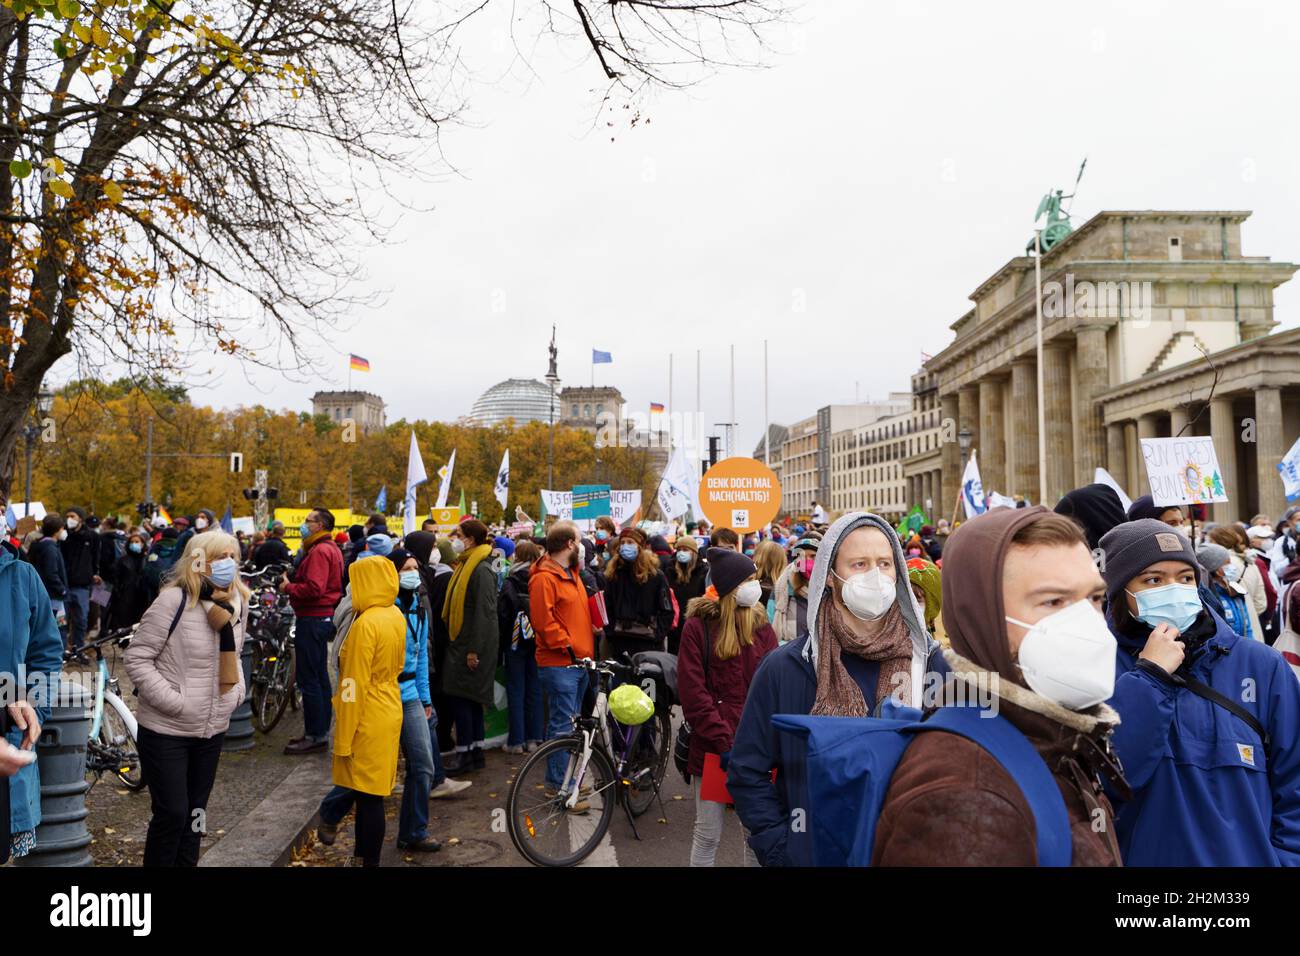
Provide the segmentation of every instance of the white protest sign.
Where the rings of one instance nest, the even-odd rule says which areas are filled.
[[[572,506],[572,490],[540,490],[544,515],[552,515],[561,520],[572,520],[573,515]]]
[[[610,490],[610,501],[611,517],[615,525],[620,528],[633,517],[641,506],[642,492],[638,490]]]
[[[1153,502],[1157,506],[1175,506],[1229,501],[1211,436],[1186,436],[1178,438],[1142,438],[1140,443]]]

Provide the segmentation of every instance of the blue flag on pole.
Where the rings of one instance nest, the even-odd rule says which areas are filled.
[[[220,526],[223,532],[230,534],[234,534],[233,523],[233,516],[231,507],[229,503],[220,521]]]
[[[592,364],[612,363],[612,354],[608,352],[605,352],[593,349],[592,354]]]
[[[375,501],[374,510],[379,513],[383,513],[385,511],[387,502],[386,489],[386,485],[381,487],[381,489],[377,496]]]

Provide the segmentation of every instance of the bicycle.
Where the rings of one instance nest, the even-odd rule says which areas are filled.
[[[572,734],[546,742],[527,759],[512,782],[507,801],[507,828],[517,850],[532,863],[541,866],[574,866],[590,855],[607,833],[616,803],[622,804],[635,838],[640,840],[635,821],[657,798],[663,811],[660,787],[671,746],[670,702],[656,696],[656,713],[643,724],[625,727],[609,714],[608,697],[614,677],[655,680],[636,660],[631,665],[612,660],[598,662],[584,657],[568,667],[596,675],[597,687],[594,703],[575,718]],[[561,784],[555,788],[545,780],[552,756],[564,764]]]
[[[119,693],[119,681],[110,670],[103,654],[103,646],[112,643],[123,649],[129,646],[136,627],[116,629],[98,639],[83,646],[82,652],[91,652],[96,659],[96,683],[92,719],[86,751],[86,772],[95,776],[90,782],[91,787],[107,772],[113,773],[127,790],[138,792],[146,786],[137,745],[138,721]],[[77,657],[76,653],[65,651],[64,661]]]
[[[268,734],[279,722],[287,706],[298,707],[294,660],[294,616],[285,596],[279,593],[276,584],[283,569],[281,565],[271,565],[247,575],[249,585],[253,592],[250,605],[247,639],[253,641],[253,657],[251,669],[250,703],[254,728]]]

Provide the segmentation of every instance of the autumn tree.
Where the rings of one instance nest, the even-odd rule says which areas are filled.
[[[0,0],[0,463],[0,498],[9,496],[16,440],[46,373],[59,358],[74,352],[86,370],[117,366],[133,379],[176,381],[193,353],[222,351],[254,363],[301,371],[310,367],[311,349],[351,305],[356,244],[377,242],[384,234],[372,207],[395,173],[406,179],[439,169],[439,129],[460,108],[463,73],[456,29],[489,2],[449,7],[382,0]],[[529,9],[533,31],[574,40],[611,88],[633,93],[647,85],[679,86],[697,79],[720,62],[747,62],[740,52],[776,14],[773,0],[543,0]]]

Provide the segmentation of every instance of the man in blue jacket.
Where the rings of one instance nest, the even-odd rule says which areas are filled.
[[[0,674],[7,675],[0,683],[0,706],[7,714],[5,740],[13,747],[31,750],[50,716],[62,663],[62,643],[50,606],[49,598],[34,566],[16,559],[8,547],[0,548]],[[26,855],[34,843],[34,832],[41,819],[39,761],[22,766],[9,780],[9,820],[14,856]],[[17,675],[25,682],[19,687],[9,682]]]
[[[947,671],[937,643],[931,638],[907,577],[905,555],[896,532],[885,520],[868,513],[854,511],[834,521],[819,545],[808,590],[808,632],[766,656],[754,675],[728,762],[728,787],[755,854],[763,866],[811,865],[811,850],[801,820],[793,819],[790,781],[803,779],[803,749],[792,735],[780,733],[771,720],[775,714],[813,714],[864,716],[875,712],[887,696],[901,696],[903,704],[919,707],[927,673]]]
[[[1281,655],[1266,644],[1238,637],[1200,598],[1196,556],[1185,536],[1158,520],[1144,519],[1119,525],[1101,539],[1110,626],[1118,642],[1115,694],[1109,702],[1122,719],[1112,741],[1133,791],[1133,799],[1119,806],[1117,829],[1125,866],[1268,866],[1300,864],[1300,751],[1294,734],[1300,723],[1300,684]]]

